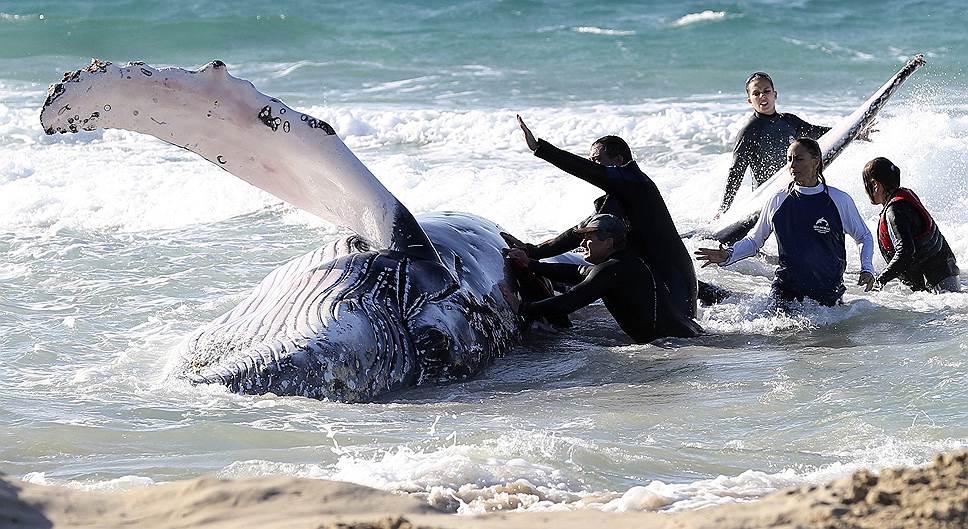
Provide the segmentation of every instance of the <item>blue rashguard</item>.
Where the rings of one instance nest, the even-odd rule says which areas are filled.
[[[799,299],[809,297],[825,305],[834,305],[846,289],[843,284],[843,275],[846,269],[845,234],[849,234],[860,247],[861,270],[872,274],[873,238],[851,198],[847,193],[822,183],[812,187],[793,186],[775,194],[762,210],[758,221],[750,235],[736,243],[728,260],[719,266],[727,266],[755,254],[763,245],[771,233],[776,232],[779,254],[779,264],[773,285],[774,295],[784,299]]]

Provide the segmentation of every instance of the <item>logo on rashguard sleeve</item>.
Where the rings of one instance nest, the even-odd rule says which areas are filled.
[[[828,234],[831,230],[829,223],[825,218],[821,217],[814,223],[813,229],[818,233],[823,234]]]

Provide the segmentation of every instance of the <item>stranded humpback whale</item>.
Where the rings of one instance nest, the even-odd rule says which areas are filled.
[[[366,401],[432,377],[471,375],[507,351],[520,333],[520,321],[501,292],[514,287],[500,250],[507,247],[496,224],[470,214],[440,213],[422,216],[419,221],[381,184],[339,138],[331,126],[257,91],[250,82],[230,76],[222,62],[215,61],[195,72],[177,68],[156,69],[139,62],[120,66],[95,60],[88,68],[67,73],[61,82],[51,86],[40,119],[48,135],[111,127],[148,134],[193,152],[234,175],[302,209],[357,233],[294,260],[273,271],[236,307],[191,335],[180,353],[176,374],[194,383],[219,383],[239,393],[293,395],[348,401]]]

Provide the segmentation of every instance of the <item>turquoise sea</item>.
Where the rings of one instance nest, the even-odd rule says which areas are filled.
[[[679,510],[749,500],[787,486],[821,482],[860,469],[927,463],[935,452],[968,447],[968,294],[916,295],[895,284],[876,294],[849,288],[844,305],[779,316],[766,310],[773,265],[759,259],[699,274],[739,294],[700,313],[707,337],[628,346],[601,305],[580,312],[571,332],[533,337],[470,381],[415,388],[374,404],[350,405],[293,398],[240,396],[171,381],[168,366],[186,334],[232,307],[271,269],[345,233],[238,180],[190,154],[145,136],[114,130],[48,138],[38,124],[48,85],[93,58],[195,68],[218,58],[262,91],[327,121],[394,194],[415,213],[460,209],[492,219],[524,239],[539,240],[587,215],[597,191],[529,155],[513,118],[520,112],[539,136],[581,154],[600,135],[617,134],[627,138],[640,164],[656,181],[681,231],[705,225],[720,203],[734,137],[749,114],[742,82],[755,69],[774,74],[779,108],[820,124],[836,124],[917,52],[928,61],[883,110],[872,143],[855,143],[826,171],[831,184],[850,192],[872,228],[879,211],[865,200],[859,174],[867,159],[891,157],[934,214],[963,267],[968,269],[968,15],[962,2],[859,1],[585,2],[570,1],[356,2],[173,2],[69,1],[0,3],[0,472],[30,481],[112,491],[212,473],[226,477],[279,474],[350,481],[420,496],[440,508],[463,513],[515,509]],[[856,280],[859,260],[849,244],[848,283]]]

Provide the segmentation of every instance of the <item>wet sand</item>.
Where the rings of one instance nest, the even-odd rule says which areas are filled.
[[[608,513],[592,510],[571,512],[507,513],[467,516],[439,513],[417,498],[393,494],[349,483],[281,477],[228,480],[206,477],[121,492],[90,492],[58,487],[34,485],[4,476],[0,478],[0,528],[132,527],[226,529],[244,527],[264,529],[300,528],[381,529],[474,529],[523,528],[575,529],[592,527],[670,529],[752,529],[756,528],[839,529],[962,529],[968,526],[968,451],[937,456],[930,467],[886,470],[877,475],[864,471],[826,485],[780,491],[754,503],[728,505],[675,514],[651,513]]]

